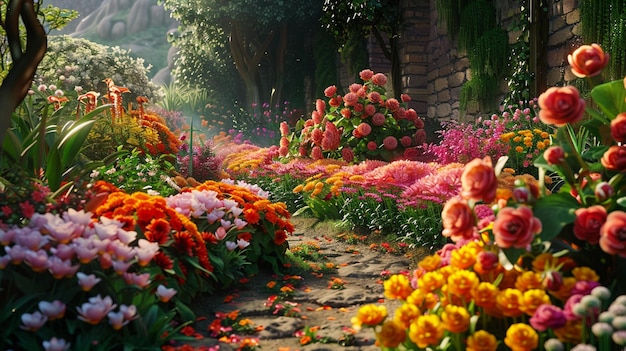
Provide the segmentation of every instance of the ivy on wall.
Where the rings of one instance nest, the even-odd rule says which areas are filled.
[[[626,31],[626,2],[623,0],[579,0],[579,5],[581,13],[581,17],[582,35],[585,42],[590,43],[597,43],[601,45],[605,52],[610,52],[610,63],[607,71],[610,79],[618,79],[626,75]]]
[[[492,2],[487,0],[437,0],[436,3],[440,26],[445,26],[448,34],[457,41],[459,50],[467,52],[472,78],[463,85],[460,98],[460,110],[466,110],[469,104],[476,104],[482,109],[486,110],[495,107],[497,103],[496,99],[500,91],[500,84],[507,75],[509,68],[510,46],[507,32],[499,26],[496,20],[496,12]]]

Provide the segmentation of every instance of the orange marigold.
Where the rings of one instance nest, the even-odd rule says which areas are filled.
[[[510,317],[516,317],[522,315],[523,313],[520,308],[521,301],[523,296],[521,291],[517,289],[508,288],[499,292],[496,298],[496,303],[499,310],[501,310],[504,315]]]
[[[404,342],[406,338],[406,328],[401,325],[394,320],[389,320],[384,322],[380,331],[381,332],[376,333],[377,344],[384,347],[389,348],[394,348]]]
[[[419,316],[423,314],[422,313],[418,306],[410,303],[405,303],[398,307],[395,311],[394,316],[394,320],[404,328],[408,328],[413,321]]]
[[[467,338],[467,344],[466,351],[496,351],[498,344],[496,337],[488,332],[484,330],[479,330],[474,333]]]
[[[351,322],[355,330],[360,330],[363,325],[368,326],[375,326],[380,324],[384,321],[387,316],[387,308],[383,305],[368,304],[361,307],[357,310],[357,315],[351,318]]]
[[[445,333],[445,329],[444,325],[437,314],[421,315],[409,326],[409,337],[418,347],[423,348],[438,345],[441,341]]]
[[[508,328],[504,342],[508,346],[514,351],[530,351],[537,348],[539,341],[539,337],[536,331],[530,326],[526,324],[522,323],[517,323],[512,325]]]
[[[450,305],[446,305],[442,313],[441,318],[444,323],[446,329],[453,333],[461,333],[466,331],[469,329],[470,319],[470,315],[466,308],[461,306]]]
[[[385,280],[384,285],[384,294],[387,298],[394,299],[406,300],[408,296],[412,293],[413,289],[408,278],[404,275],[400,274],[395,274],[397,275],[392,275],[389,279]]]

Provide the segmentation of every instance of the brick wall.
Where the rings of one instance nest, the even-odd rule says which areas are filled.
[[[481,114],[489,113],[494,111],[480,111],[475,108],[462,112],[459,103],[461,87],[471,76],[468,59],[464,53],[460,53],[443,29],[438,27],[435,0],[403,0],[401,4],[405,18],[409,25],[401,39],[401,53],[403,84],[403,92],[409,94],[413,99],[410,104],[421,116],[440,121],[453,119],[458,120],[472,119]],[[545,78],[546,86],[563,85],[575,78],[568,68],[567,55],[582,43],[580,36],[580,13],[577,7],[578,0],[552,0],[548,6],[549,34],[547,44],[547,73]],[[519,32],[515,32],[511,26],[515,19],[519,14],[519,0],[502,0],[497,2],[497,17],[504,28],[509,30],[511,42],[515,41]],[[372,44],[370,48],[370,67],[377,72],[390,72],[390,65],[376,46]],[[500,100],[506,95],[506,84],[502,83]]]

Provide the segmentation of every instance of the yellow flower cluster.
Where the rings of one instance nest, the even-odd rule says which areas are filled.
[[[341,191],[340,191],[344,184],[344,180],[350,175],[346,172],[338,172],[323,180],[324,173],[319,173],[306,179],[304,183],[297,186],[293,189],[294,193],[304,192],[309,193],[309,197],[314,198],[320,195],[325,196],[329,194],[332,196],[339,196]]]
[[[388,318],[384,306],[366,305],[360,308],[352,321],[354,328],[366,326],[375,328],[378,345],[390,350],[421,348],[444,349],[444,344],[453,343],[445,347],[449,350],[469,350],[496,351],[500,339],[512,350],[529,351],[539,346],[540,334],[529,323],[539,306],[546,304],[562,307],[572,294],[572,288],[580,281],[598,282],[599,276],[589,267],[575,267],[570,259],[556,257],[550,253],[542,253],[527,261],[520,261],[519,265],[503,266],[499,261],[495,252],[490,252],[488,243],[470,242],[450,250],[443,260],[440,254],[430,255],[421,260],[412,277],[403,274],[393,275],[384,282],[385,296],[390,299],[398,299],[404,303],[396,309],[392,318]],[[576,320],[552,331],[563,342],[579,343],[582,335],[582,320]],[[562,284],[548,287],[547,280],[556,269],[562,276]],[[521,262],[528,262],[524,267]]]
[[[537,150],[545,150],[550,144],[550,133],[547,132],[536,128],[532,130],[527,129],[505,133],[500,136],[500,140],[511,145],[511,149],[520,154],[533,154]]]

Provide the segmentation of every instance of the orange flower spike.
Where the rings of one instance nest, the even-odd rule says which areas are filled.
[[[138,102],[139,108],[140,118],[143,118],[144,114],[145,114],[144,107],[143,105],[149,101],[147,97],[143,96],[139,96],[136,98],[137,104]]]
[[[62,97],[52,96],[52,95],[47,97],[47,101],[52,104],[54,105],[54,109],[55,111],[59,110],[62,106],[61,103],[70,101],[66,98],[68,97]]]
[[[89,91],[88,93],[82,94],[77,97],[77,100],[81,102],[86,99],[87,101],[85,104],[85,114],[87,114],[93,111],[97,105],[98,98],[101,94],[93,91]]]

